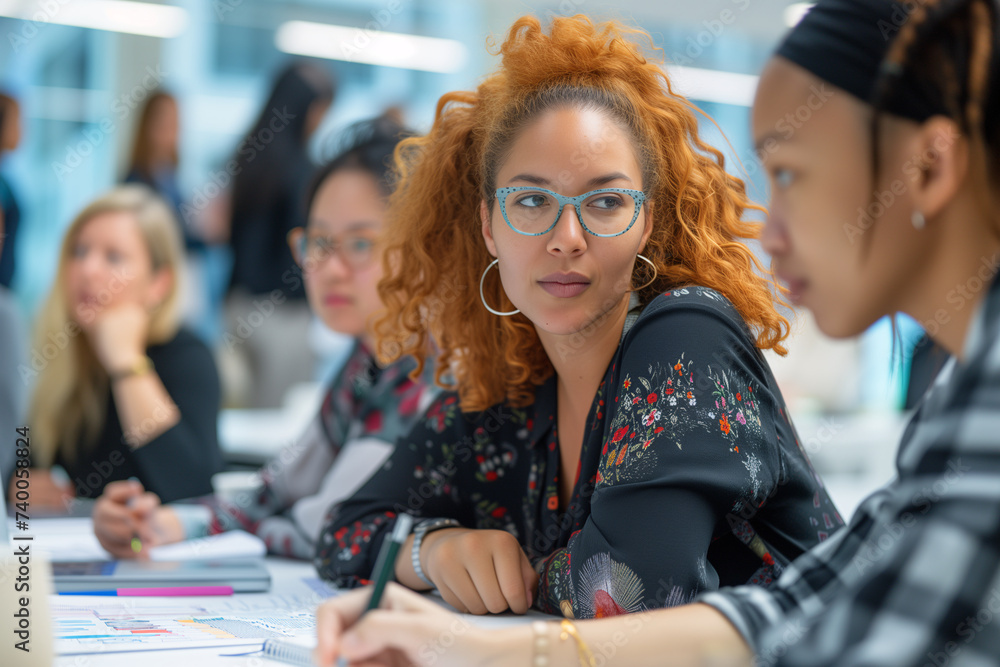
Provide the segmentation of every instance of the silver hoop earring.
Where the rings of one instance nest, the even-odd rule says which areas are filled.
[[[658,271],[654,263],[650,260],[641,254],[637,254],[636,258],[644,261],[652,267],[653,271],[653,276],[651,279],[641,286],[633,289],[632,291],[637,291],[641,290],[650,285],[655,281],[658,276]]]
[[[493,266],[498,265],[500,259],[496,259],[487,266],[482,275],[479,288],[481,300],[485,308],[491,313],[500,316],[511,316],[520,313],[519,309],[507,312],[502,312],[494,309],[487,304],[484,295],[484,281],[487,274]]]
[[[924,228],[926,224],[926,217],[918,210],[913,212],[911,218],[911,222],[914,228],[915,229],[919,230]]]

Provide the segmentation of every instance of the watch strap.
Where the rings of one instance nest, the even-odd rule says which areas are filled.
[[[456,527],[462,527],[458,520],[443,518],[436,519],[426,519],[418,523],[414,531],[414,538],[411,550],[411,562],[414,570],[418,577],[426,584],[433,589],[437,586],[427,577],[422,568],[420,557],[420,551],[424,537],[429,533],[440,529]]]

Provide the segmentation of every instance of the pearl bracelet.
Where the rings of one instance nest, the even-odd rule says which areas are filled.
[[[533,667],[549,667],[550,663],[549,657],[550,641],[549,632],[550,622],[534,621],[532,625],[533,633]],[[580,636],[574,624],[566,618],[560,622],[560,641],[565,641],[572,637],[576,644],[579,662],[582,667],[596,667],[596,660],[591,650]]]

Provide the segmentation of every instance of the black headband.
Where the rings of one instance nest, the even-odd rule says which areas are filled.
[[[882,63],[895,38],[914,10],[927,0],[820,0],[788,35],[776,53],[831,84],[844,90],[866,103],[873,103]],[[933,86],[903,71],[883,106],[890,113],[921,122],[937,114],[950,115],[940,91]],[[964,6],[966,2],[944,2],[934,13],[935,21]]]

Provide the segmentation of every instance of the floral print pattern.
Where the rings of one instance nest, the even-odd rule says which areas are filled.
[[[315,551],[316,530],[308,531],[295,518],[295,506],[301,502],[318,503],[324,498],[321,494],[322,482],[333,466],[341,450],[356,440],[373,438],[392,443],[423,417],[428,400],[439,392],[433,384],[433,367],[428,364],[423,375],[415,380],[408,377],[416,364],[410,359],[401,360],[384,368],[378,365],[368,349],[358,343],[329,387],[316,418],[300,439],[259,471],[261,482],[252,495],[240,493],[232,497],[216,494],[198,499],[199,503],[209,508],[211,517],[207,526],[185,526],[186,533],[192,538],[204,533],[214,534],[237,528],[256,534],[264,540],[269,553],[299,559],[311,559]],[[370,525],[367,535],[384,522]],[[361,541],[352,545],[359,553]],[[353,537],[343,537],[339,542]]]
[[[843,525],[841,519],[802,451],[771,373],[736,309],[717,291],[690,286],[661,295],[644,308],[622,339],[593,398],[578,467],[561,472],[554,377],[537,388],[533,405],[519,410],[501,404],[481,413],[459,413],[453,395],[441,394],[420,425],[398,445],[391,460],[352,498],[332,510],[316,556],[319,573],[341,585],[355,585],[369,576],[378,548],[360,532],[358,553],[345,552],[335,535],[355,535],[353,526],[403,511],[422,517],[452,517],[468,528],[504,530],[516,536],[540,577],[537,608],[575,618],[601,617],[690,602],[698,593],[727,585],[771,582],[789,561]],[[573,492],[565,508],[559,500],[560,474],[574,474]],[[392,523],[387,519],[379,530],[384,534]]]

